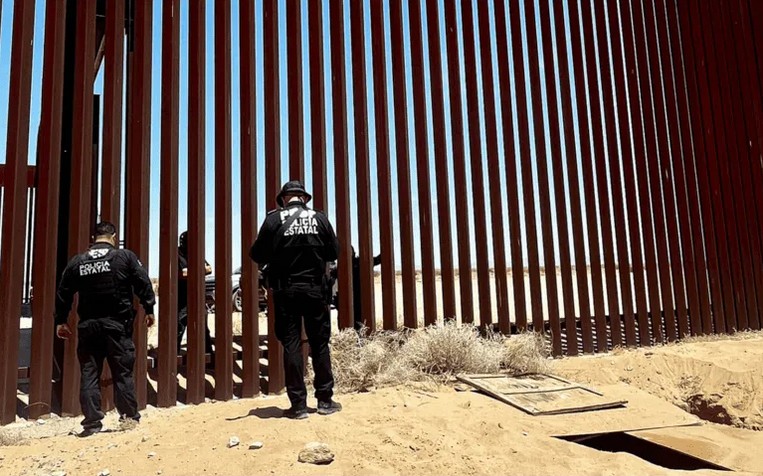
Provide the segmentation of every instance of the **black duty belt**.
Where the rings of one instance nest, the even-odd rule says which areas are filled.
[[[275,284],[279,288],[283,288],[288,287],[292,285],[299,284],[303,284],[322,285],[322,277],[309,277],[295,276],[293,277],[289,277],[281,278],[277,279]]]

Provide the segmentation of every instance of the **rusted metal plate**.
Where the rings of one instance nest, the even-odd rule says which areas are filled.
[[[493,374],[491,375],[465,375],[457,376],[458,380],[468,384],[495,398],[534,416],[543,415],[550,415],[608,409],[621,407],[627,404],[626,400],[615,398],[609,398],[599,392],[551,375],[541,374],[529,374],[512,377],[507,375]]]

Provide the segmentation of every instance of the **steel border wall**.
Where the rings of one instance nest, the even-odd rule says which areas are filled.
[[[760,329],[763,289],[763,4],[752,0],[538,0],[367,0],[285,0],[285,12],[278,0],[214,1],[214,41],[206,45],[207,3],[202,0],[48,0],[45,4],[41,121],[37,130],[30,123],[32,41],[36,2],[15,1],[13,16],[7,154],[0,171],[3,201],[0,283],[0,425],[16,419],[18,380],[29,379],[29,406],[20,413],[33,419],[52,411],[77,415],[79,378],[74,341],[55,344],[52,319],[56,281],[67,256],[86,246],[97,216],[125,225],[125,243],[147,263],[149,248],[148,210],[159,206],[159,345],[154,389],[148,382],[147,329],[136,319],[136,378],[139,404],[176,405],[178,371],[187,377],[186,402],[199,403],[205,399],[203,269],[191,265],[188,354],[175,356],[178,205],[180,185],[189,188],[188,224],[192,262],[204,261],[206,155],[214,154],[215,261],[218,275],[229,276],[234,253],[242,253],[243,336],[233,339],[231,302],[223,299],[217,307],[215,374],[214,398],[221,400],[283,390],[283,361],[270,316],[267,335],[261,339],[255,301],[258,273],[247,252],[259,226],[258,195],[264,189],[270,208],[287,163],[290,178],[306,178],[313,184],[316,207],[332,211],[340,240],[339,327],[352,327],[351,202],[356,203],[360,263],[361,307],[371,329],[412,328],[452,320],[494,327],[504,333],[531,330],[548,334],[553,355],[603,352],[614,346],[649,346],[690,336]],[[34,289],[31,367],[18,369],[20,315],[30,282]],[[161,114],[152,117],[152,17],[161,2]],[[158,121],[161,129],[160,196],[149,193],[151,124]],[[242,204],[242,250],[231,249],[232,201]],[[381,295],[375,297],[372,240],[377,235],[382,246]],[[180,103],[188,104],[188,157],[179,157]],[[257,79],[264,78],[265,137],[257,136]],[[205,64],[210,53],[214,61],[214,102],[206,105]],[[232,117],[232,72],[240,71],[240,117]],[[180,32],[183,7],[188,9],[188,58],[181,58]],[[104,62],[104,94],[93,109],[93,77]],[[180,61],[189,62],[188,96],[180,96]],[[29,167],[28,137],[37,134],[38,161]],[[265,68],[258,71],[255,44],[262,35]],[[240,165],[240,197],[233,197],[232,169]],[[286,44],[279,49],[279,17],[286,15]],[[291,130],[288,150],[281,151],[282,122]],[[241,122],[241,143],[232,144],[232,120]],[[214,120],[215,144],[205,144],[205,126]],[[286,78],[279,77],[279,50],[287,54]],[[282,114],[278,91],[286,82],[288,105]],[[187,160],[188,184],[179,184],[179,166]],[[231,281],[222,279],[217,292],[230,295]],[[331,72],[331,96],[324,86],[324,68]],[[333,136],[327,136],[327,110],[333,118]],[[369,131],[376,132],[376,150],[370,150]],[[240,164],[231,162],[234,147],[240,148]],[[103,104],[103,130],[100,134],[98,104]],[[232,57],[232,42],[240,45],[240,58]],[[231,19],[237,19],[239,35],[233,38]],[[262,14],[263,32],[256,31],[256,16]],[[389,49],[384,31],[388,20],[391,35]],[[53,380],[54,358],[62,373]],[[264,164],[265,184],[256,180]],[[305,26],[309,42],[299,41]],[[351,85],[353,109],[347,108]]]

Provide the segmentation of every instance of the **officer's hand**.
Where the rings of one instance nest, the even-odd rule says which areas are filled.
[[[60,338],[64,340],[65,340],[69,339],[72,335],[71,329],[69,328],[68,324],[60,324],[62,325],[57,325],[56,330],[56,335]]]
[[[154,315],[150,314],[148,315],[146,315],[145,318],[146,326],[149,328],[153,326],[155,322],[155,318]]]

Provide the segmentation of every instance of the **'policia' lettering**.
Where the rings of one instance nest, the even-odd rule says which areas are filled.
[[[284,233],[284,236],[307,235],[318,235],[318,222],[315,216],[315,211],[311,210],[305,210],[299,211],[295,210],[294,213],[300,213],[299,218],[295,219]],[[289,211],[284,211],[281,216],[282,222],[286,221],[290,215]]]
[[[110,263],[107,261],[100,261],[102,262],[87,263],[79,266],[79,272],[80,276],[86,276],[96,274],[106,273],[111,271],[110,267]]]

